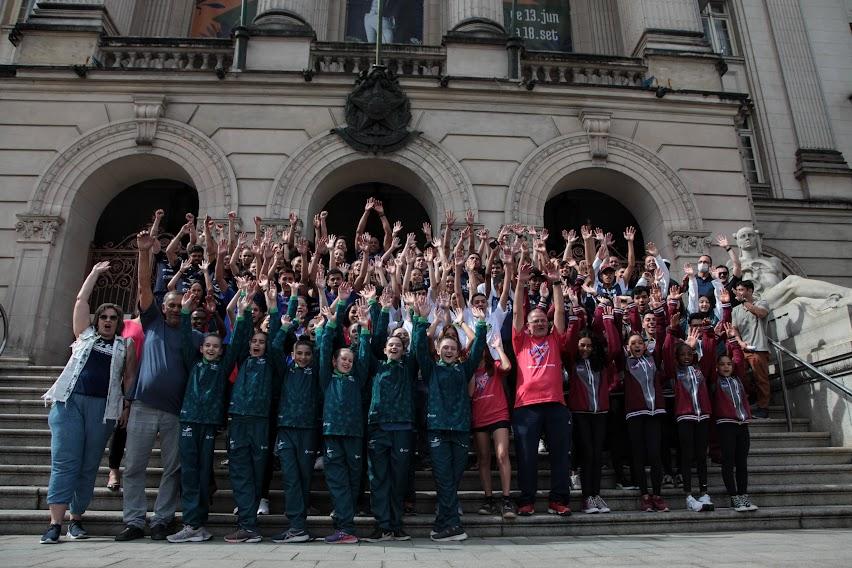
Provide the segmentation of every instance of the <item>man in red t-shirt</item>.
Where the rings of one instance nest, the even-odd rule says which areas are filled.
[[[571,415],[565,404],[563,393],[562,353],[569,340],[569,335],[566,331],[564,298],[557,264],[548,266],[547,276],[553,289],[554,318],[552,332],[545,311],[533,308],[525,318],[526,296],[525,288],[530,276],[530,264],[524,264],[520,267],[514,295],[512,341],[517,361],[517,380],[515,406],[512,421],[517,458],[518,482],[521,494],[518,504],[518,514],[524,516],[533,515],[538,479],[538,443],[544,431],[550,456],[551,478],[548,512],[564,516],[571,515],[569,506],[572,427]]]

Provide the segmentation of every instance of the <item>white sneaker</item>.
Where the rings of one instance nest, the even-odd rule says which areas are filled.
[[[547,453],[547,449],[545,443],[543,442],[545,441],[540,439],[539,442],[538,448],[538,452],[539,454],[543,454]]]
[[[694,512],[701,512],[703,508],[702,504],[690,494],[686,499],[686,506],[687,510],[690,510]]]
[[[576,490],[580,490],[582,489],[580,476],[577,474],[572,474],[570,478],[572,489]]]
[[[698,500],[702,505],[702,511],[714,511],[715,507],[708,493],[704,493]]]
[[[590,496],[584,499],[583,512],[589,514],[599,513],[600,511],[595,498]]]
[[[204,529],[200,526],[197,530],[189,525],[184,525],[183,529],[177,533],[167,536],[168,542],[173,543],[200,542],[206,540],[204,537]]]
[[[323,456],[320,456],[316,458],[314,465],[314,471],[323,471],[324,469],[324,460]]]
[[[257,512],[257,515],[269,515],[269,499],[265,498],[261,498]]]
[[[604,501],[600,495],[594,497],[596,505],[600,513],[608,513],[612,511],[608,506],[606,502]]]

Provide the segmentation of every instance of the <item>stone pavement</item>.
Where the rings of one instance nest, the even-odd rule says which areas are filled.
[[[86,541],[63,541],[57,545],[39,545],[33,536],[0,536],[0,565],[9,568],[49,567],[68,568],[142,567],[147,568],[405,568],[477,568],[583,566],[627,567],[646,566],[718,568],[789,567],[852,567],[852,529],[814,530],[695,534],[556,538],[475,538],[462,543],[439,544],[419,539],[410,542],[330,546],[320,543],[293,545],[276,545],[269,542],[253,545],[229,545],[220,540],[202,544],[171,545],[150,542],[116,543],[110,539],[93,539]]]

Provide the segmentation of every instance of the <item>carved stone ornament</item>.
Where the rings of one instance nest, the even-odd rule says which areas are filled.
[[[55,216],[47,216],[24,214],[17,214],[18,221],[15,226],[17,232],[19,233],[18,242],[31,242],[53,244],[58,230],[64,221],[61,217]]]
[[[584,129],[588,134],[591,157],[595,161],[606,162],[608,158],[608,141],[611,122],[611,113],[582,111],[580,117]]]
[[[136,143],[140,146],[151,146],[156,136],[159,120],[164,114],[166,104],[164,95],[135,95],[133,98],[135,116],[137,127],[137,134]]]
[[[672,246],[679,253],[685,255],[700,255],[708,253],[712,242],[709,232],[696,232],[674,231],[670,235]]]
[[[397,78],[384,67],[374,66],[368,71],[363,72],[356,81],[355,88],[347,98],[345,110],[347,126],[332,130],[342,137],[345,142],[358,151],[375,153],[384,152],[393,152],[405,146],[420,133],[408,131],[408,126],[412,118],[409,99],[399,85]]]

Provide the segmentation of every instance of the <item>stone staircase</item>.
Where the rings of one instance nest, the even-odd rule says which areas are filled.
[[[710,489],[718,510],[699,514],[685,511],[681,489],[664,489],[664,496],[673,510],[669,513],[638,512],[638,491],[616,490],[612,469],[604,468],[602,495],[614,512],[603,515],[585,515],[578,511],[581,499],[578,491],[572,496],[573,517],[560,518],[546,514],[546,493],[550,480],[548,455],[540,456],[540,482],[539,515],[510,521],[475,514],[482,497],[477,471],[466,471],[460,490],[464,527],[472,536],[601,535],[844,527],[852,527],[852,448],[832,447],[829,433],[810,431],[809,419],[797,418],[793,420],[794,431],[788,434],[781,407],[772,407],[771,418],[751,425],[750,494],[761,509],[753,513],[736,513],[727,507],[719,466],[710,464]],[[59,373],[61,368],[28,365],[25,360],[0,359],[0,534],[42,534],[47,521],[46,489],[50,470],[50,435],[47,425],[47,409],[39,398]],[[95,534],[115,534],[122,529],[121,495],[105,489],[108,470],[105,452],[90,511],[86,515],[88,529]],[[415,477],[418,515],[406,518],[407,529],[413,536],[428,537],[435,508],[434,482],[430,471],[418,471]],[[232,496],[226,467],[217,466],[216,478],[219,489],[214,498],[209,528],[216,536],[228,533],[234,525]],[[330,503],[321,472],[316,474],[312,494],[312,505],[320,514],[309,518],[309,526],[317,535],[331,532]],[[280,474],[276,471],[272,486],[272,515],[260,518],[262,532],[269,535],[285,526]],[[153,503],[159,478],[159,450],[155,450],[148,469],[147,492],[149,503]],[[372,528],[372,518],[357,518],[358,531],[365,532]],[[217,464],[226,457],[224,435],[217,443]],[[494,486],[499,488],[499,477],[494,472]]]

